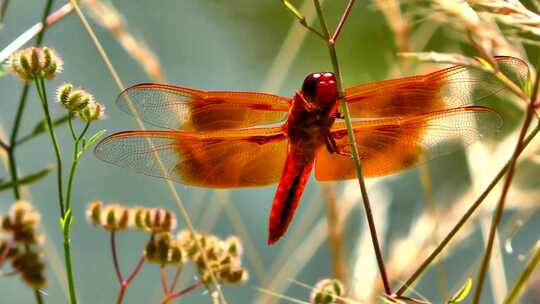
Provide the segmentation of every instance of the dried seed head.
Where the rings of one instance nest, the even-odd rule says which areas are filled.
[[[157,263],[161,265],[174,264],[182,263],[183,254],[180,249],[172,239],[170,233],[160,233],[157,239],[153,235],[149,241],[145,247],[144,254],[145,259],[150,262]]]
[[[17,201],[10,209],[9,216],[2,219],[2,229],[11,232],[13,236],[13,240],[18,243],[28,244],[26,245],[36,244],[42,241],[42,237],[38,231],[38,227],[40,220],[40,214],[34,211],[31,204],[26,201]]]
[[[141,207],[138,207],[131,209],[134,227],[141,230],[146,230],[146,227],[144,219],[148,210],[145,208]]]
[[[94,102],[93,96],[87,92],[81,89],[74,90],[74,86],[70,83],[65,83],[57,88],[56,101],[66,108],[71,113],[77,114],[83,109],[89,105],[89,104]]]
[[[17,52],[10,56],[8,64],[13,73],[15,74],[24,81],[30,81],[37,78],[52,79],[62,70],[63,62],[52,49],[45,47],[41,48],[37,47],[32,47],[30,48],[24,49]]]
[[[42,259],[42,255],[39,253],[31,251],[27,251],[14,257],[12,262],[12,266],[21,276],[22,280],[32,288],[42,288],[46,281],[43,272],[45,267]]]
[[[129,219],[129,210],[121,205],[115,204],[110,204],[105,207],[103,211],[103,215],[101,219],[101,226],[107,230],[116,231],[123,230],[128,227]]]
[[[178,245],[186,254],[188,259],[190,259],[197,269],[202,279],[206,283],[211,283],[210,269],[215,275],[219,282],[231,284],[236,284],[244,282],[248,279],[248,272],[241,266],[242,246],[240,240],[234,236],[228,237],[225,241],[217,238],[217,236],[198,233],[193,236],[188,230],[183,230],[177,236],[176,241]],[[207,264],[197,245],[196,240],[199,242],[206,256]]]
[[[87,102],[86,106],[81,109],[78,113],[78,116],[81,120],[86,122],[90,122],[104,118],[105,112],[105,106],[100,103],[99,103],[91,100]]]
[[[151,232],[155,233],[170,232],[175,229],[177,224],[175,215],[170,211],[160,208],[155,208],[151,209],[147,209],[144,213],[144,219],[143,221],[145,229]]]
[[[335,279],[323,279],[317,283],[312,291],[310,298],[310,303],[317,304],[329,304],[338,303],[339,298],[344,295],[344,289],[343,285],[339,280]]]
[[[90,203],[87,208],[87,217],[89,221],[93,224],[97,226],[101,225],[102,212],[103,206],[102,202],[98,200],[97,200]]]

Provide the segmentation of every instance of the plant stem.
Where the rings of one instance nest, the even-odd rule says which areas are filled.
[[[399,296],[403,294],[418,278],[437,257],[444,249],[452,239],[471,217],[484,200],[505,174],[509,170],[512,160],[510,159],[494,178],[482,193],[472,205],[465,213],[458,222],[434,250],[422,263],[406,282],[400,287],[396,293]],[[523,142],[523,144],[519,152],[521,153],[524,149],[534,138],[540,130],[540,122],[535,129],[531,132]]]
[[[491,224],[488,238],[486,246],[478,276],[477,285],[474,295],[473,302],[475,304],[479,303],[484,283],[488,268],[489,261],[490,261],[497,229],[502,217],[507,196],[513,179],[518,158],[521,152],[524,138],[535,114],[534,104],[536,103],[539,87],[540,75],[537,74],[540,72],[540,67],[539,67],[536,74],[535,82],[532,94],[530,98],[526,113],[525,121],[523,123],[511,160],[509,168],[497,206]]]
[[[22,117],[26,103],[27,95],[28,95],[29,85],[25,83],[22,90],[15,118],[12,129],[12,132],[10,138],[9,148],[7,151],[9,162],[9,169],[12,181],[15,182],[13,186],[13,190],[16,201],[17,200],[21,199],[20,191],[19,186],[16,182],[18,179],[17,165],[16,162],[15,151],[17,144],[17,137]]]
[[[341,18],[334,35],[330,36],[321,6],[318,0],[313,0],[321,26],[323,33],[327,40],[327,44],[335,75],[339,101],[343,113],[355,168],[362,196],[363,203],[375,253],[382,282],[387,295],[391,295],[392,293],[385,267],[382,251],[379,242],[365,182],[358,149],[347,103],[344,98],[343,86],[340,71],[335,45],[344,24],[354,4],[355,0],[350,0]]]
[[[66,215],[66,211],[63,200],[62,162],[61,153],[52,122],[48,107],[48,104],[44,82],[42,78],[36,78],[36,85],[41,102],[44,113],[48,131],[52,142],[57,162],[57,183],[61,218],[63,234],[64,260],[65,264],[71,304],[77,304],[77,299],[72,266],[69,233],[72,220],[71,211]]]
[[[504,302],[506,304],[511,304],[516,303],[520,296],[524,286],[527,281],[530,277],[533,272],[540,262],[540,240],[533,249],[533,254],[515,284],[510,292]]]
[[[343,237],[343,230],[341,216],[337,203],[334,190],[331,184],[323,183],[321,186],[322,191],[326,208],[326,215],[328,226],[328,232],[329,244],[332,262],[332,273],[333,277],[345,285],[345,289],[348,286],[346,280],[348,276],[347,273],[347,267],[344,248],[345,244]]]
[[[77,137],[72,125],[72,114],[71,114],[68,121],[71,132],[74,140],[73,151],[73,159],[69,173],[68,177],[68,181],[66,195],[66,205],[65,203],[66,212],[71,209],[71,198],[73,186],[74,177],[75,173],[79,160],[82,155],[79,155],[79,146],[81,141],[88,130],[90,123],[88,122],[86,123],[84,129]]]
[[[118,304],[122,303],[126,292],[129,285],[140,271],[145,262],[144,257],[141,257],[135,268],[128,278],[124,279],[121,273],[118,257],[116,246],[116,231],[112,230],[110,233],[110,239],[111,251],[113,260],[113,264],[118,282],[120,286],[120,289],[115,303]],[[152,234],[151,238],[154,236]]]
[[[43,303],[43,299],[40,291],[38,290],[40,289],[33,289],[36,303],[41,304]]]
[[[47,127],[51,140],[53,146],[56,159],[57,175],[57,184],[59,201],[61,217],[64,218],[65,214],[65,211],[63,195],[62,167],[62,158],[59,145],[57,140],[52,121],[48,107],[48,102],[44,82],[42,78],[37,78],[35,81],[37,90],[39,95],[44,115],[47,125]]]
[[[199,279],[199,280],[190,286],[180,291],[173,293],[169,294],[162,302],[164,304],[168,303],[172,300],[176,298],[180,297],[195,289],[203,284],[203,280],[201,279]]]

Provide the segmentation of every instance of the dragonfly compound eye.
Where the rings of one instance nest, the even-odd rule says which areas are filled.
[[[337,92],[334,74],[329,72],[321,72],[319,73],[313,73],[308,75],[305,79],[302,88],[302,92],[305,97],[313,100],[322,97],[327,97],[336,95],[337,97]]]

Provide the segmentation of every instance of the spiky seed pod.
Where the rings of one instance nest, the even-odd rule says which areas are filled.
[[[97,226],[101,226],[101,220],[102,216],[103,204],[101,201],[97,200],[92,202],[88,205],[86,214],[88,219],[92,224]]]
[[[38,231],[38,225],[40,221],[40,214],[32,210],[32,205],[26,201],[17,201],[10,209],[9,216],[2,219],[2,228],[7,231],[11,232],[13,236],[13,241],[30,245],[39,243],[42,239],[42,238]]]
[[[105,106],[100,103],[93,101],[95,102],[88,101],[86,106],[84,107],[78,112],[78,116],[81,120],[86,122],[90,122],[101,119],[104,117],[105,110]]]
[[[174,214],[170,211],[160,208],[155,208],[153,209],[148,209],[144,216],[144,225],[147,230],[151,232],[156,233],[170,232],[176,228],[176,218]]]
[[[103,215],[101,219],[101,226],[106,229],[112,231],[118,231],[123,230],[127,228],[129,223],[129,214],[130,214],[128,209],[120,205],[116,204],[110,204],[105,207],[103,211]]]
[[[161,265],[176,263],[178,258],[182,259],[181,258],[181,254],[172,248],[177,247],[172,239],[170,233],[161,233],[157,238],[151,237],[149,241],[145,247],[144,254],[145,259],[149,262],[157,263]],[[173,258],[176,260],[173,262]],[[173,257],[172,255],[176,255]]]
[[[239,238],[235,236],[231,236],[226,239],[225,243],[227,248],[227,252],[233,256],[235,257],[239,257],[243,255],[243,248]]]
[[[33,288],[42,288],[46,281],[43,273],[45,265],[42,261],[42,255],[39,253],[31,251],[27,251],[18,255],[14,257],[12,263],[12,267],[20,274],[23,281],[27,284]]]
[[[24,81],[31,81],[37,78],[52,79],[62,70],[63,63],[59,56],[52,49],[45,47],[41,48],[37,47],[26,48],[11,55],[8,61],[8,64],[13,73]]]
[[[131,210],[134,227],[141,230],[147,230],[144,218],[145,220],[146,213],[149,211],[145,208],[141,207],[137,207],[132,209]]]
[[[317,283],[312,291],[310,298],[310,303],[317,304],[331,304],[338,303],[339,297],[343,296],[345,292],[343,285],[339,280],[335,279],[323,279]]]
[[[240,284],[247,281],[249,277],[247,272],[244,268],[238,267],[229,267],[220,273],[220,276],[225,283],[232,284]]]
[[[93,96],[87,92],[81,89],[74,89],[73,85],[69,83],[65,83],[57,88],[56,95],[56,101],[66,108],[70,113],[78,114],[81,110],[89,105],[89,104],[94,102]]]

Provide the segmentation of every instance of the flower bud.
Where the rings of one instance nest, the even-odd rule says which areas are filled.
[[[102,211],[103,207],[102,202],[98,200],[96,200],[89,204],[87,208],[87,217],[89,221],[93,224],[100,227],[101,223]]]
[[[103,105],[99,103],[94,101],[95,102],[89,101],[91,102],[87,102],[87,105],[81,109],[78,113],[79,118],[83,121],[88,122],[90,122],[104,118],[105,108]]]
[[[105,229],[113,231],[117,231],[125,229],[128,227],[129,217],[129,210],[122,206],[115,204],[111,204],[106,206],[103,212],[104,217],[102,219],[101,224]]]
[[[319,281],[316,285],[312,291],[310,298],[310,303],[317,304],[329,304],[338,303],[339,298],[344,295],[344,288],[342,284],[339,280],[335,279],[324,279]]]
[[[13,72],[15,74],[24,81],[30,81],[37,78],[52,79],[60,72],[61,72],[63,63],[56,53],[51,49],[46,47],[41,48],[37,47],[26,48],[11,55],[8,62],[9,66]]]

